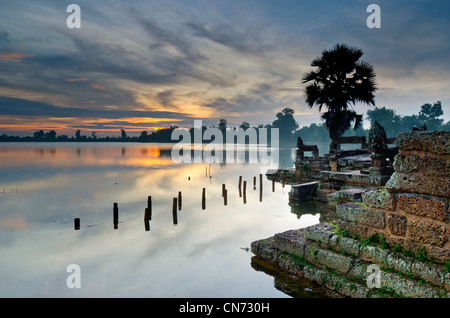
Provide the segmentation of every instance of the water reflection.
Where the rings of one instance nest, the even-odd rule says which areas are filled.
[[[258,164],[175,164],[171,159],[171,145],[141,144],[41,144],[26,143],[22,144],[5,144],[0,147],[0,200],[0,254],[2,258],[0,297],[285,297],[290,296],[273,287],[272,278],[249,267],[251,254],[241,249],[250,246],[251,242],[276,233],[317,223],[321,214],[310,213],[296,214],[288,204],[289,185],[272,193],[271,182],[264,178],[261,189],[258,175],[266,171]],[[78,264],[82,272],[82,288],[70,290],[66,285],[67,274],[66,269],[69,264]],[[183,206],[178,208],[176,225],[173,221],[173,200],[181,193]],[[245,199],[239,195],[239,177],[246,182]],[[119,216],[116,230],[114,230],[114,203],[118,203]],[[145,210],[149,208],[149,195],[151,199],[151,216],[146,221]],[[75,218],[80,218],[80,230],[74,230]],[[227,192],[226,201],[223,195],[223,184]],[[257,186],[252,186],[256,176]]]
[[[251,261],[251,265],[254,270],[263,272],[268,275],[272,276],[274,279],[274,286],[275,288],[292,297],[299,298],[326,298],[327,292],[321,286],[314,282],[299,277],[281,270],[270,263],[255,257],[252,257]]]

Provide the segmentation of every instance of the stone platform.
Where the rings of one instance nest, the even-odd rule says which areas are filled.
[[[315,282],[333,292],[335,297],[369,298],[390,297],[425,298],[450,298],[450,275],[443,266],[438,266],[425,261],[421,261],[417,255],[405,256],[405,252],[391,250],[379,237],[368,240],[359,240],[343,235],[337,227],[327,224],[318,224],[306,228],[278,233],[271,237],[253,242],[250,249],[257,257],[267,260],[288,272]],[[376,264],[380,270],[378,275],[380,284],[378,288],[369,282],[373,273],[368,266]]]
[[[326,197],[329,203],[334,198],[337,217],[333,224],[320,224],[310,227],[276,234],[272,237],[252,243],[252,252],[258,257],[271,261],[287,271],[314,281],[343,296],[356,297],[421,297],[428,298],[441,297],[450,298],[450,131],[430,132],[401,132],[396,139],[398,150],[393,166],[393,175],[372,174],[359,171],[336,172],[322,171],[319,180],[321,186],[316,192],[321,200]],[[372,274],[367,271],[370,265],[378,266],[381,285],[372,289],[366,280]],[[316,169],[310,169],[313,178],[317,178]],[[333,187],[323,187],[327,182]],[[304,171],[309,171],[304,163]]]

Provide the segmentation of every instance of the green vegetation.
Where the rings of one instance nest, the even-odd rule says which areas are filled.
[[[415,127],[419,127],[425,124],[428,130],[450,130],[450,121],[444,123],[444,120],[440,118],[443,114],[442,107],[441,102],[437,101],[433,106],[442,112],[436,111],[430,114],[427,110],[431,104],[425,104],[421,106],[421,109],[418,115],[405,116],[397,115],[393,109],[381,108],[376,107],[372,110],[367,110],[367,118],[372,124],[376,119],[385,130],[388,138],[395,137],[402,131],[411,131]],[[305,143],[330,143],[331,141],[328,135],[328,130],[324,124],[319,124],[313,123],[297,130],[294,134],[295,137],[300,136]],[[360,127],[356,129],[348,129],[342,136],[365,136],[368,138],[369,129],[364,129]]]

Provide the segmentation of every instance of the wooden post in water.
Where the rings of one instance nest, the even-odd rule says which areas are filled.
[[[273,175],[272,180],[272,192],[275,192],[275,178]]]
[[[246,203],[246,183],[248,182],[244,181],[243,186],[243,201],[245,205]]]
[[[225,184],[222,184],[222,197],[226,196],[225,195],[226,188]]]
[[[181,210],[182,208],[182,195],[180,190],[178,193],[178,210]]]
[[[256,176],[254,176],[253,179],[253,185],[255,191],[256,189]]]
[[[172,211],[173,217],[173,223],[175,226],[178,222],[177,217],[177,199],[175,196],[173,199],[173,207]]]
[[[242,192],[241,188],[242,180],[242,176],[240,176],[239,179],[239,186],[238,184],[239,190],[239,197],[242,197]]]
[[[75,218],[74,221],[74,228],[75,230],[79,230],[80,228],[80,218]]]
[[[152,218],[152,200],[151,196],[148,196],[147,208],[148,210],[148,220],[151,220]]]
[[[114,229],[117,229],[118,227],[119,217],[118,204],[116,203],[114,203],[113,208],[113,221]]]
[[[144,216],[144,220],[145,230],[148,231],[150,230],[150,226],[149,219],[150,221],[149,214],[149,209],[147,208],[145,208]]]
[[[260,189],[264,188],[263,187],[263,175],[261,174],[259,174],[259,177]]]
[[[223,194],[224,202],[225,207],[227,204],[227,189],[224,189],[224,196]]]
[[[206,208],[206,192],[205,194],[206,189],[204,188],[203,187],[202,194],[202,210],[205,210]]]

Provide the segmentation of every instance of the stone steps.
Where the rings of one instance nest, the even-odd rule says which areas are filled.
[[[379,246],[366,245],[362,242],[352,238],[341,236],[334,226],[327,224],[318,224],[306,228],[278,233],[270,238],[253,242],[250,249],[256,256],[272,261],[282,268],[301,277],[305,277],[322,285],[344,296],[360,298],[375,297],[389,297],[394,296],[418,298],[445,297],[450,298],[450,274],[442,267],[426,263]],[[380,288],[368,288],[367,279],[371,273],[366,270],[372,264],[376,264],[380,269]]]

